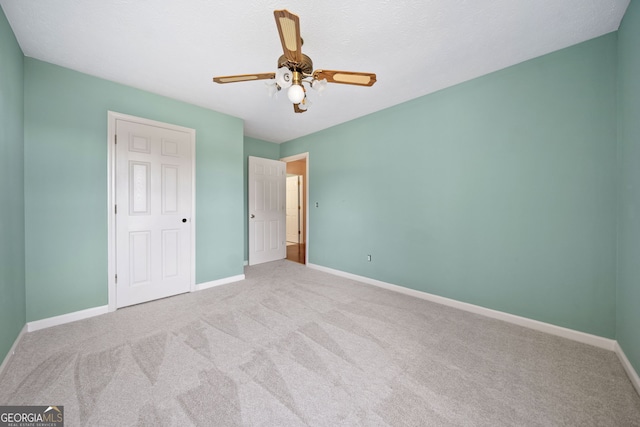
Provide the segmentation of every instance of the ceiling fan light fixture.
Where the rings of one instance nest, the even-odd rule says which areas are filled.
[[[287,94],[290,101],[294,104],[298,104],[304,100],[305,96],[305,91],[302,85],[298,84],[293,84],[288,90]]]
[[[293,80],[293,74],[288,68],[284,67],[280,67],[276,72],[275,79],[276,83],[280,88],[285,89],[289,88],[292,84]]]
[[[326,89],[327,81],[328,80],[324,79],[318,80],[314,79],[311,84],[311,87],[315,90],[320,94]]]
[[[269,97],[273,97],[274,93],[275,95],[279,89],[280,89],[275,80],[276,79],[273,79],[266,82],[265,83]]]

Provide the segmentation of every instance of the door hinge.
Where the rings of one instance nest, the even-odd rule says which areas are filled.
[[[114,214],[117,214],[117,205],[118,204],[114,205]]]
[[[117,146],[117,135],[118,134],[114,135],[114,141]]]
[[[117,285],[118,278],[117,274],[115,274],[115,282]]]

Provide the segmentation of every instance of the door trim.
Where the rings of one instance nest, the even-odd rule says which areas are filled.
[[[116,292],[116,250],[115,201],[116,176],[115,171],[115,144],[116,120],[125,120],[146,125],[174,130],[188,133],[190,137],[192,170],[191,184],[192,198],[192,211],[191,220],[189,224],[191,236],[191,258],[189,292],[196,291],[195,281],[196,265],[196,247],[195,242],[196,218],[195,201],[196,193],[195,178],[196,174],[195,149],[196,133],[195,129],[180,126],[110,111],[108,111],[108,133],[107,142],[108,160],[107,164],[108,172],[107,206],[108,260],[108,311],[113,312],[117,309]]]
[[[309,152],[306,152],[295,155],[282,158],[278,159],[286,163],[305,159],[305,164],[306,179],[304,183],[303,182],[304,187],[306,196],[305,213],[305,219],[306,223],[305,232],[305,265],[307,265],[309,261],[309,254],[310,250],[309,235],[310,226],[309,215],[310,198],[309,189],[310,176],[309,175]]]

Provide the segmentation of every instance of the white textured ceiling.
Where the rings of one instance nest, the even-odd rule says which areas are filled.
[[[246,135],[274,142],[282,142],[314,132],[571,45],[617,30],[630,0],[346,0],[300,1],[250,0],[0,0],[1,5],[25,55],[34,58],[242,118]],[[274,9],[286,9],[300,16],[303,52],[313,59],[315,68],[377,72],[377,83],[371,88],[330,84],[322,96],[310,92],[311,105],[306,113],[296,115],[284,92],[276,98],[268,98],[264,81],[219,85],[211,82],[214,75],[274,72],[282,50],[273,15]]]

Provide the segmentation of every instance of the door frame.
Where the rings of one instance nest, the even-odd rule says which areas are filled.
[[[116,120],[125,120],[146,125],[174,130],[188,133],[191,149],[191,184],[192,212],[189,224],[191,236],[190,279],[189,288],[191,292],[195,291],[196,253],[195,237],[196,221],[195,199],[196,195],[195,179],[196,173],[196,162],[195,149],[196,133],[194,129],[111,111],[107,111],[108,127],[107,145],[108,159],[107,166],[108,172],[107,187],[107,208],[108,258],[108,311],[113,312],[117,309],[116,290],[116,219],[115,212],[116,166],[115,157],[116,153],[115,146]]]
[[[305,165],[306,179],[303,183],[306,197],[305,210],[305,225],[306,223],[305,232],[305,265],[308,265],[310,243],[309,245],[309,232],[310,228],[309,213],[310,200],[309,193],[309,184],[310,180],[309,171],[309,152],[299,154],[281,158],[279,160],[286,163],[305,159]]]

